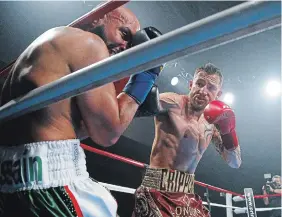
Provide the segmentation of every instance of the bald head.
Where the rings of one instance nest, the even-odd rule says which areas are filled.
[[[124,25],[131,27],[133,31],[137,32],[140,28],[140,24],[139,21],[133,12],[127,8],[126,8],[122,6],[105,15],[104,20],[103,18],[104,23],[113,22],[119,22]]]
[[[126,49],[131,42],[132,37],[140,28],[140,24],[137,18],[133,12],[128,9],[124,7],[120,7],[105,15],[102,19],[93,21],[92,26],[87,30],[99,36],[103,39],[107,46],[111,55],[118,53]]]

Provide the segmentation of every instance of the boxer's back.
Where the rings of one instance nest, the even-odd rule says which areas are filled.
[[[72,72],[68,59],[70,52],[77,52],[71,49],[80,34],[84,34],[81,30],[63,27],[59,27],[48,31],[35,40],[22,54],[18,59],[9,74],[2,89],[1,98],[1,105],[2,105],[38,87],[54,81]],[[0,145],[17,145],[34,142],[41,141],[68,139],[76,138],[75,129],[80,121],[80,115],[74,99],[67,99],[51,105],[45,108],[6,122],[0,125]]]

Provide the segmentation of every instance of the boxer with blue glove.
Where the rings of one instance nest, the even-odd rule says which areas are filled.
[[[160,67],[132,76],[121,94],[112,82],[67,99],[59,101],[44,108],[0,124],[0,153],[4,153],[0,157],[0,217],[24,216],[28,217],[41,216],[47,217],[62,216],[117,217],[117,202],[106,188],[90,178],[86,166],[85,152],[80,145],[80,140],[89,137],[97,144],[105,147],[115,144],[124,131],[131,122],[137,110],[143,102],[153,85],[160,71]],[[0,102],[1,106],[26,94],[32,90],[52,82],[88,66],[103,60],[124,50],[152,39],[161,34],[153,27],[141,30],[139,22],[135,15],[128,9],[124,7],[120,7],[108,13],[102,19],[92,20],[88,16],[86,24],[82,21],[80,28],[64,27],[63,26],[51,29],[39,36],[19,57],[9,73],[2,89]]]

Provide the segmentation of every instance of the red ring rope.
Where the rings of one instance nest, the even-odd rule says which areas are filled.
[[[99,6],[93,10],[79,18],[67,26],[75,27],[77,28],[94,20],[101,18],[107,13],[123,5],[129,1],[129,0],[122,1],[116,0],[109,0],[109,1]],[[146,167],[146,164],[121,156],[107,152],[88,146],[84,144],[81,144],[82,148],[91,152],[114,159],[142,168]],[[229,193],[233,195],[244,197],[244,195],[240,194],[227,190],[210,185],[197,181],[194,183],[200,186],[208,188],[212,190],[220,192]],[[6,75],[14,65],[15,61],[13,61],[5,67],[0,71],[0,77]],[[255,195],[254,198],[259,198],[270,197],[281,196],[281,194],[273,194],[271,195]]]
[[[88,23],[89,23],[94,20],[101,18],[107,13],[123,5],[129,1],[129,0],[122,1],[116,0],[109,0],[103,4],[93,9],[93,10],[79,18],[74,21],[70,24],[67,26],[75,27],[77,28]],[[0,70],[0,78],[6,75],[10,71],[14,64],[16,60],[15,60]]]
[[[98,149],[89,146],[84,144],[81,144],[81,147],[86,150],[94,153],[120,161],[128,164],[133,165],[140,168],[144,168],[148,165],[125,157],[114,154]],[[225,193],[229,193],[236,196],[244,197],[244,195],[234,192],[220,188],[210,185],[203,183],[204,182],[195,181],[195,184],[212,190]],[[281,196],[281,194],[280,194],[273,194],[269,195],[255,195],[254,198],[276,197]]]
[[[122,1],[115,0],[111,0],[99,6],[93,10],[74,21],[70,24],[67,26],[76,27],[81,27],[81,26],[91,22],[93,20],[95,20],[101,18],[107,13],[123,5],[129,1],[130,0]],[[91,147],[83,144],[81,144],[81,145],[85,150],[114,159],[130,164],[136,166],[140,168],[144,168],[146,165],[143,163],[127,158],[113,154]],[[227,193],[232,193],[230,194],[241,196],[241,194],[239,194],[209,185],[206,184],[201,182],[195,181],[195,183],[201,186],[209,188],[213,190],[219,191]],[[14,61],[8,65],[1,70],[0,73],[0,77],[6,75],[13,66],[15,61]]]
[[[114,154],[98,149],[88,146],[84,144],[81,144],[81,146],[82,148],[91,152],[93,152],[100,155],[108,157],[113,159],[118,160],[122,162],[130,164],[140,168],[145,168],[146,166],[146,164],[140,162],[124,157]]]
[[[260,198],[273,197],[279,197],[280,196],[281,198],[281,194],[267,194],[265,195],[254,195],[254,198]]]
[[[140,168],[145,168],[146,166],[146,164],[140,162],[124,157],[114,154],[98,149],[88,146],[84,144],[81,144],[81,147],[84,149],[97,154],[107,157],[129,164],[136,166]],[[210,185],[197,181],[195,181],[195,184],[217,191],[222,192],[229,193],[233,195],[240,196],[242,197],[244,195],[230,191],[220,188]]]

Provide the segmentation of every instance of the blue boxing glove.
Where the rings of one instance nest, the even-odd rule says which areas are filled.
[[[130,96],[140,105],[144,102],[147,96],[154,84],[156,79],[161,71],[162,71],[163,66],[159,66],[144,72],[131,76],[128,82],[125,86],[123,90],[126,94]],[[139,31],[133,36],[131,46],[135,46],[138,45],[162,35],[160,31],[153,27],[148,27],[144,29]]]

